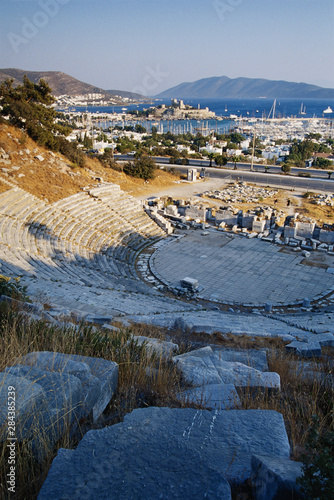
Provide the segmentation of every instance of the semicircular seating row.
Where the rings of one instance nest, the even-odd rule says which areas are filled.
[[[135,271],[135,260],[138,253],[146,247],[166,235],[162,229],[146,214],[137,200],[123,192],[117,184],[105,184],[98,187],[75,194],[52,204],[45,203],[34,196],[17,187],[0,194],[0,247],[1,273],[16,276],[24,275],[64,282],[70,281],[79,284],[112,287],[113,277],[116,283],[119,278],[139,279]]]

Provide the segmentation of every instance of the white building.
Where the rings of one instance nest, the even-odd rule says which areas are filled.
[[[230,156],[241,156],[242,154],[242,150],[240,149],[227,149],[226,152],[227,155]]]

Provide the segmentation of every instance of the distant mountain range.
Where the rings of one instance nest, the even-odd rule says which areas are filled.
[[[155,97],[160,98],[214,98],[218,99],[225,98],[259,98],[263,97],[270,98],[334,98],[334,89],[324,88],[311,84],[250,78],[243,77],[232,79],[225,76],[201,79],[193,82],[185,82],[166,90]]]
[[[105,90],[83,82],[78,80],[71,76],[62,72],[56,71],[28,71],[12,68],[7,68],[5,69],[0,69],[0,81],[10,78],[14,80],[14,86],[22,84],[24,75],[26,75],[32,82],[37,83],[42,78],[49,84],[55,97],[58,97],[65,94],[72,97],[79,95],[85,95],[95,93],[103,94],[107,98],[114,97],[117,101],[117,95],[121,103],[124,98],[147,100],[148,99],[139,94],[118,90]]]

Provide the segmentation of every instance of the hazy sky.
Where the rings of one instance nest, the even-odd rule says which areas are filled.
[[[56,70],[65,72],[81,80],[106,89],[120,89],[152,95],[184,81],[192,81],[206,77],[226,75],[232,78],[240,76],[305,82],[334,88],[334,0],[0,0],[0,68],[14,67],[26,70]]]

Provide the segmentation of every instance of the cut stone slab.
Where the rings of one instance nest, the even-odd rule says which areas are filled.
[[[65,415],[66,417],[71,411],[75,416],[75,410],[83,399],[83,390],[81,381],[77,377],[68,374],[47,372],[34,367],[23,365],[16,365],[5,369],[5,373],[23,378],[28,381],[36,383],[41,386],[45,394],[46,412],[49,416],[53,415],[58,421]],[[73,415],[72,419],[76,418]]]
[[[206,386],[190,389],[183,392],[178,395],[180,399],[189,402],[202,405],[211,410],[217,409],[222,410],[239,408],[241,405],[239,396],[233,384],[212,384]]]
[[[256,369],[260,371],[268,371],[267,354],[265,349],[260,350],[252,349],[238,349],[230,348],[212,347],[213,352],[218,355],[220,360],[225,361],[231,361],[240,362],[246,365]]]
[[[118,381],[118,366],[115,362],[109,361],[99,358],[95,358],[77,355],[70,355],[45,351],[29,353],[21,359],[19,363],[37,367],[48,372],[60,372],[76,376],[81,382],[83,387],[82,416],[87,416],[91,411],[95,422],[110,401],[116,390]]]
[[[169,357],[173,356],[179,350],[179,346],[173,342],[165,341],[159,339],[142,336],[133,336],[132,337],[140,346],[146,343],[146,347],[149,352],[157,354],[158,356]]]
[[[106,329],[114,333],[118,333],[120,332],[120,328],[117,327],[112,325],[106,324],[101,325]]]
[[[83,389],[81,381],[75,376],[67,374],[47,372],[33,367],[21,365],[18,365],[4,369],[6,374],[20,378],[26,382],[42,387],[44,394],[44,399],[40,401],[36,400],[35,406],[31,411],[31,416],[24,428],[24,433],[21,433],[19,439],[28,439],[31,443],[33,452],[38,459],[42,460],[47,452],[61,437],[65,431],[81,417],[81,403],[83,399]],[[23,418],[19,415],[19,424]]]
[[[199,349],[177,356],[173,357],[173,360],[178,366],[186,380],[196,386],[204,386],[214,384],[232,384],[236,387],[255,387],[262,388],[280,389],[280,378],[277,373],[269,372],[262,372],[237,361],[226,361],[221,358],[219,349],[214,351],[208,345],[207,347]]]
[[[244,363],[222,361],[216,356],[216,369],[223,383],[231,383],[238,387],[253,387],[275,389],[280,390],[280,378],[278,374],[273,372],[261,372],[243,364]]]
[[[321,334],[316,334],[318,335],[314,336],[314,340],[318,342],[322,348],[323,345],[324,346],[329,346],[334,347],[334,335],[330,333],[323,333]]]
[[[295,341],[291,343],[285,346],[285,347],[287,351],[291,351],[295,353],[300,356],[308,358],[311,357],[317,357],[321,356],[321,345],[317,342],[305,342]]]
[[[102,435],[98,437],[98,442],[94,452],[92,441],[85,443],[81,442],[74,455],[73,450],[60,449],[38,496],[38,500],[61,500],[66,499],[79,500],[83,498],[92,499],[141,499],[150,500],[175,498],[181,500],[186,498],[228,500],[232,499],[230,486],[227,480],[209,466],[203,463],[200,453],[194,450],[185,448],[180,455],[179,444],[172,441],[168,443],[164,442],[161,449],[151,442],[147,444],[147,453],[132,439],[133,450],[137,456],[133,456],[130,448],[125,441],[127,434],[122,428],[117,432],[118,446],[113,446],[110,437],[106,435],[103,449],[101,449],[101,441]],[[64,482],[64,473],[71,483],[67,488]],[[110,463],[108,457],[108,448],[115,463]],[[136,429],[135,436],[140,437],[140,430]],[[100,461],[99,456],[104,463]]]
[[[173,356],[173,360],[181,371],[186,380],[196,386],[216,384],[220,384],[222,381],[218,373],[216,368],[211,359],[213,354],[211,347],[206,347],[177,356]]]
[[[0,373],[0,438],[2,442],[9,437],[7,432],[8,402],[10,402],[8,393],[13,391],[8,388],[15,388],[15,437],[19,440],[31,437],[36,429],[41,429],[40,422],[39,410],[45,406],[45,394],[41,385],[21,377],[16,376],[9,373]]]
[[[215,411],[150,407],[145,409],[138,409],[125,416],[123,422],[103,429],[87,432],[75,450],[60,450],[52,465],[38,497],[39,500],[46,500],[94,498],[143,498],[152,500],[158,498],[211,498],[230,499],[230,493],[224,478],[231,482],[239,484],[251,476],[251,455],[270,455],[289,458],[290,448],[282,415],[274,411],[262,410],[239,410]]]
[[[84,318],[86,323],[97,324],[102,325],[107,324],[111,324],[113,320],[113,317],[109,316],[106,317],[94,315],[88,315]]]
[[[302,463],[289,460],[285,458],[269,456],[257,456],[253,455],[251,463],[252,465],[252,483],[254,490],[254,497],[257,500],[275,500],[279,499],[290,500],[300,500],[304,498],[300,493],[300,488],[296,483],[297,478],[302,475]]]

